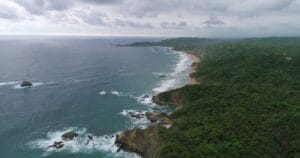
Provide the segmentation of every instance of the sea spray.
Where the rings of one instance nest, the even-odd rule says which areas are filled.
[[[85,128],[71,127],[56,131],[51,131],[47,133],[47,135],[46,139],[39,139],[32,141],[27,144],[30,148],[37,149],[42,149],[44,152],[43,156],[47,156],[52,154],[56,152],[77,153],[90,153],[99,151],[101,152],[105,152],[109,155],[113,155],[115,157],[126,157],[131,158],[133,157],[138,158],[139,156],[133,153],[129,153],[121,151],[117,152],[118,148],[114,143],[116,138],[116,134],[120,133],[118,132],[113,134],[101,136],[97,136],[93,134],[88,132],[89,131]],[[66,133],[72,131],[78,134],[78,136],[73,139],[74,140],[64,141],[61,136]],[[60,149],[57,149],[53,147],[48,147],[54,143],[55,142],[63,142],[64,146]]]
[[[152,89],[156,94],[173,89],[175,89],[185,85],[186,84],[187,84],[189,77],[190,66],[192,65],[192,60],[186,53],[178,51],[171,50],[171,48],[167,48],[168,50],[174,52],[172,53],[178,57],[178,60],[172,72],[165,77],[167,78],[162,79],[159,84],[159,86]]]

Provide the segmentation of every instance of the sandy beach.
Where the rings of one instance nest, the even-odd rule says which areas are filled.
[[[192,60],[193,61],[191,65],[191,70],[189,74],[189,77],[190,79],[188,83],[189,85],[193,85],[200,84],[199,80],[198,82],[197,79],[191,75],[197,71],[197,66],[200,61],[200,54],[198,55],[194,54],[196,53],[190,52],[181,52],[187,54]],[[174,48],[170,47],[165,47],[163,48],[167,48],[171,50],[176,51]]]
[[[195,53],[189,52],[185,52],[192,60],[193,62],[191,66],[191,69],[189,77],[190,77],[190,80],[188,84],[193,85],[201,83],[195,79],[197,78],[193,77],[193,75],[191,75],[197,71],[197,65],[200,61],[200,57],[199,56],[194,54]]]

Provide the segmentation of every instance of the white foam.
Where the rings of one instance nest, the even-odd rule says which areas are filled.
[[[190,58],[186,53],[177,51],[174,51],[174,53],[178,54],[180,59],[178,63],[177,63],[173,73],[171,75],[175,76],[184,71],[188,70],[192,64],[192,60]]]
[[[60,131],[48,132],[47,134],[47,138],[45,139],[39,139],[32,141],[27,144],[30,148],[35,149],[42,149],[44,152],[43,156],[47,156],[55,152],[59,152],[80,153],[91,153],[97,151],[103,152],[107,154],[113,155],[115,157],[139,157],[139,156],[133,153],[128,153],[123,151],[117,152],[118,148],[115,144],[115,139],[116,139],[115,135],[118,133],[111,134],[113,135],[96,136],[90,133],[88,133],[86,128],[84,128],[80,129],[75,127],[70,127],[72,128],[67,128]],[[61,136],[65,133],[71,131],[75,131],[78,135],[78,137],[75,137],[73,140],[67,141],[62,140]],[[48,147],[53,144],[56,141],[63,141],[64,146],[60,149],[57,149],[52,147]],[[92,140],[88,138],[88,136],[92,136],[93,138]]]
[[[106,91],[100,91],[99,94],[100,95],[102,96],[106,94]]]
[[[144,94],[138,97],[134,97],[138,102],[145,105],[149,105],[152,106],[153,104],[152,100],[152,96],[148,94]]]
[[[124,95],[120,92],[113,90],[111,92],[112,95],[118,96],[122,96]]]
[[[44,83],[40,82],[34,82],[33,81],[32,86],[28,87],[21,87],[21,83],[20,85],[21,82],[19,82],[19,84],[13,86],[14,89],[21,89],[33,87],[44,85]]]
[[[155,93],[159,93],[173,89],[175,89],[185,85],[188,81],[189,76],[188,76],[192,63],[192,59],[185,53],[178,51],[174,51],[170,49],[172,48],[168,48],[170,52],[171,50],[179,59],[175,66],[173,70],[167,77],[160,81],[160,82],[157,87],[156,87],[152,89]]]
[[[10,81],[8,82],[0,82],[0,86],[6,86],[13,85],[20,84],[20,81]]]
[[[148,120],[145,116],[146,110],[123,110],[120,114],[129,118],[130,121],[133,126],[131,127],[138,127],[143,129],[147,127],[149,125],[149,121]],[[141,117],[139,118],[133,117],[130,115],[141,115]]]
[[[159,86],[155,88],[152,89],[154,92],[159,93],[172,89],[177,84],[177,80],[175,79],[168,79],[166,80],[162,80]]]

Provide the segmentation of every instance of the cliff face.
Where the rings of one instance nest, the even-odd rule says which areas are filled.
[[[134,128],[134,129],[123,132],[121,134],[117,135],[116,142],[115,142],[119,147],[121,149],[126,151],[138,153],[140,155],[145,158],[155,158],[159,157],[161,149],[163,142],[159,135],[157,126],[151,126],[144,129]]]

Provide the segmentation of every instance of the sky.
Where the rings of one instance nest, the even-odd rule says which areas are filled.
[[[79,35],[102,36],[147,36],[170,37],[188,36],[201,37],[254,37],[277,36],[300,36],[300,0],[0,0],[0,35]]]

